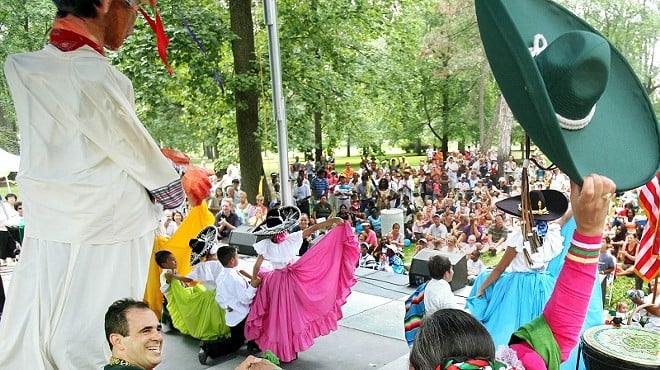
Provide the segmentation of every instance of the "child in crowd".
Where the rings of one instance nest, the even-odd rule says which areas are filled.
[[[487,268],[483,262],[480,258],[481,252],[478,250],[473,250],[469,255],[469,259],[467,260],[468,282],[469,285],[473,285],[474,282],[479,274]]]
[[[229,338],[211,342],[204,342],[201,346],[198,358],[201,364],[205,364],[208,356],[213,358],[234,352],[240,348],[245,342],[244,329],[250,306],[262,281],[254,275],[249,283],[237,268],[239,261],[236,248],[232,246],[222,246],[218,251],[217,256],[219,261],[222,265],[223,269],[217,281],[216,300],[220,306],[226,311],[225,317],[226,323],[230,328],[231,334]],[[248,352],[259,352],[259,348],[254,341],[249,341],[248,346]]]

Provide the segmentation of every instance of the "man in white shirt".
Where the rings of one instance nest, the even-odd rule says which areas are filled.
[[[457,308],[454,299],[453,293],[449,284],[452,280],[454,273],[450,260],[446,256],[437,255],[430,258],[428,262],[428,268],[431,279],[427,284],[424,293],[425,315],[431,315],[436,311],[440,309],[453,308]]]
[[[439,214],[434,214],[432,217],[433,224],[427,229],[427,233],[425,237],[428,240],[432,242],[439,239],[446,239],[447,237],[448,231],[445,225],[441,221],[442,219]]]

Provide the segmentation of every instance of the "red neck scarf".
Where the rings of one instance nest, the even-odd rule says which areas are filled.
[[[67,52],[76,50],[81,47],[86,45],[91,47],[100,54],[104,55],[103,47],[88,38],[73,31],[59,28],[54,28],[50,34],[50,43],[62,51]]]

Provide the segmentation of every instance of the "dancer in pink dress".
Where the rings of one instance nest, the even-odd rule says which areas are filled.
[[[247,340],[255,340],[262,350],[270,350],[284,362],[289,362],[297,358],[297,353],[308,349],[313,343],[315,338],[337,329],[337,321],[342,318],[341,306],[345,303],[351,287],[356,283],[354,272],[359,256],[358,244],[350,225],[339,218],[332,218],[301,231],[291,233],[287,231],[297,223],[300,213],[296,207],[286,207],[270,210],[264,223],[255,228],[253,234],[271,236],[253,245],[259,256],[254,268],[254,274],[259,274],[262,283],[253,302],[246,324],[245,332]],[[294,260],[304,238],[321,229],[332,229],[299,259]],[[275,270],[259,269],[264,259],[269,260]]]

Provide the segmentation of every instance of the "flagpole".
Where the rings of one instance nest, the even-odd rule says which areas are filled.
[[[280,187],[281,200],[283,205],[292,205],[292,190],[289,184],[288,143],[285,105],[282,88],[282,86],[279,39],[277,21],[277,9],[275,0],[263,0],[265,23],[268,31],[269,53],[272,93],[273,111],[277,126],[277,132],[279,161]]]

